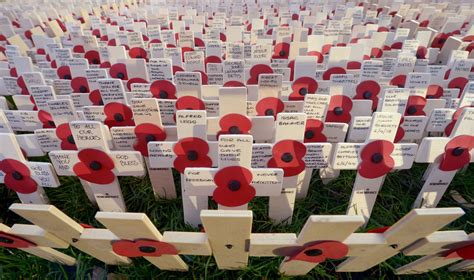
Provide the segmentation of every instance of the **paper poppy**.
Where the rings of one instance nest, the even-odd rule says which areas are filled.
[[[85,149],[78,152],[78,157],[80,161],[73,166],[73,170],[76,175],[80,178],[86,181],[97,184],[109,184],[115,181],[115,175],[112,171],[115,167],[113,159],[105,152],[95,149]]]
[[[36,244],[21,237],[11,234],[3,232],[0,232],[0,247],[13,248],[23,248],[36,247]]]
[[[308,119],[306,123],[304,138],[304,142],[306,143],[321,142],[325,142],[327,141],[327,137],[323,134],[324,124],[322,121],[315,119]]]
[[[387,231],[389,228],[390,230],[390,226],[383,226],[385,227],[381,227],[368,230],[367,233],[383,233]]]
[[[90,92],[89,96],[89,100],[93,103],[91,104],[99,106],[103,105],[103,101],[101,96],[100,91],[101,90],[97,89]]]
[[[419,27],[428,27],[429,23],[429,20],[426,20],[422,21],[419,25]]]
[[[356,88],[356,94],[353,99],[360,100],[371,100],[372,102],[372,110],[376,110],[376,109],[378,105],[378,96],[381,90],[381,88],[379,84],[375,81],[371,80],[365,80],[358,84]]]
[[[54,128],[56,127],[52,117],[51,114],[46,111],[42,110],[41,110],[39,111],[38,112],[38,117],[41,123],[43,128]]]
[[[394,143],[398,143],[399,142],[403,139],[405,135],[405,131],[402,125],[404,121],[404,117],[402,116],[399,123],[395,137],[394,142]]]
[[[442,48],[449,37],[449,35],[444,33],[439,33],[441,34],[436,35],[432,42],[431,47],[433,48],[437,48],[441,49]]]
[[[243,82],[235,81],[226,81],[228,82],[224,83],[223,87],[245,87],[245,84],[241,83]]]
[[[272,56],[273,59],[288,59],[289,54],[290,50],[290,44],[283,42],[276,44],[274,48],[274,52]]]
[[[148,239],[137,239],[133,241],[131,240],[118,240],[112,242],[112,251],[118,255],[132,258],[137,257],[159,257],[165,255],[178,255],[177,249],[171,244],[165,242]]]
[[[69,80],[72,79],[71,72],[69,66],[62,66],[57,69],[57,75],[58,75],[60,79],[65,79]]]
[[[388,141],[384,140],[376,140],[365,145],[360,154],[361,161],[358,167],[358,171],[361,176],[365,178],[372,179],[380,177],[385,175],[394,168],[395,163],[391,155],[394,149],[394,144]]]
[[[205,58],[205,65],[207,65],[209,63],[222,63],[222,59],[220,57],[216,56],[209,56]]]
[[[157,39],[153,39],[148,42],[148,47],[150,48],[152,44],[161,44],[162,42],[161,40]]]
[[[290,81],[293,81],[294,79],[294,71],[295,61],[294,59],[290,61],[289,62],[287,66],[290,70]]]
[[[427,48],[423,46],[419,46],[417,49],[416,56],[417,59],[426,59],[427,53],[428,55],[428,51]]]
[[[136,140],[133,146],[135,150],[141,152],[142,156],[148,157],[149,154],[148,149],[148,143],[152,141],[162,141],[166,139],[167,135],[164,129],[154,124],[148,123],[143,123],[138,125],[134,128],[134,132],[136,137]]]
[[[125,126],[134,126],[133,115],[132,111],[127,105],[117,102],[113,102],[105,105],[104,107],[104,111],[106,118],[104,121],[105,124],[110,127]]]
[[[175,85],[171,82],[167,80],[159,80],[153,82],[150,87],[150,90],[152,94],[155,98],[162,99],[176,99],[176,89]]]
[[[402,49],[403,45],[403,42],[396,42],[391,45],[391,49],[398,50]]]
[[[474,136],[468,135],[461,135],[453,138],[447,143],[445,147],[445,151],[442,157],[440,162],[439,169],[445,171],[452,171],[457,170],[462,168],[470,162],[471,158],[470,152],[474,147]]]
[[[137,83],[138,84],[147,84],[148,82],[148,81],[142,78],[136,77],[132,78],[127,81],[127,88],[130,92],[131,91],[131,87],[132,85]]]
[[[126,64],[122,63],[117,63],[113,65],[112,64],[109,70],[109,73],[112,78],[115,78],[123,80],[128,80],[128,76],[126,66]]]
[[[147,60],[148,58],[147,51],[144,49],[140,47],[134,47],[129,50],[129,55],[131,58],[138,59],[143,59]]]
[[[213,193],[213,198],[218,204],[229,207],[235,207],[243,205],[247,203],[255,197],[256,191],[254,187],[251,184],[253,176],[251,171],[246,168],[239,166],[232,166],[221,169],[214,175],[214,181],[217,186]]]
[[[28,166],[20,161],[13,159],[5,159],[0,162],[0,169],[4,174],[4,184],[10,189],[16,192],[24,194],[28,194],[32,193],[36,191],[38,185],[36,181],[31,178],[31,172]]]
[[[273,116],[275,120],[276,118],[278,113],[282,112],[284,109],[284,104],[279,98],[273,97],[268,97],[266,98],[260,99],[256,105],[256,109],[258,117],[259,116]]]
[[[103,63],[102,61],[99,67],[103,69],[109,69],[111,67],[111,63],[107,61],[104,61]]]
[[[61,141],[61,149],[64,150],[77,150],[77,147],[69,125],[69,123],[63,123],[57,127],[55,131],[56,135]]]
[[[372,48],[371,50],[370,57],[373,58],[381,58],[383,55],[383,50],[379,48]]]
[[[406,79],[407,78],[406,75],[398,75],[394,77],[393,77],[389,83],[389,84],[393,86],[397,86],[399,88],[403,88],[405,87]]]
[[[254,85],[258,84],[258,79],[260,74],[272,74],[273,72],[272,68],[270,66],[263,64],[256,64],[258,65],[254,65],[250,70],[250,77],[247,82],[247,84]]]
[[[438,99],[442,97],[444,92],[444,88],[438,85],[429,85],[427,89],[426,96],[427,99]]]
[[[443,253],[446,259],[455,258],[460,258],[464,260],[474,260],[474,244],[471,240],[470,244],[451,250],[448,251]]]
[[[9,72],[10,76],[13,77],[18,77],[17,71],[15,67],[12,67]]]
[[[183,47],[181,48],[182,58],[183,63],[184,61],[185,54],[186,52],[190,52],[194,51],[194,49],[190,47]]]
[[[222,117],[221,118],[219,122],[220,130],[217,135],[228,134],[248,134],[252,127],[252,123],[250,119],[246,116],[239,114],[234,114],[236,113],[232,114],[227,114]]]
[[[330,77],[334,74],[346,74],[346,70],[344,68],[340,67],[333,67],[331,68],[330,68],[323,73],[323,80],[330,80]]]
[[[100,29],[96,29],[92,30],[92,35],[96,37],[96,38],[100,38],[101,36]]]
[[[85,53],[84,58],[86,58],[88,60],[89,64],[95,65],[99,65],[101,64],[100,55],[98,51],[94,50],[90,50]]]
[[[177,110],[205,110],[205,103],[200,99],[196,97],[192,96],[184,96],[179,98],[178,98],[175,104]]]
[[[412,95],[414,96],[409,96],[407,103],[405,112],[405,116],[426,116],[426,114],[423,110],[426,104],[426,100],[424,97],[420,96],[416,96]]]
[[[219,38],[222,42],[226,42],[226,35],[224,33],[220,33]]]
[[[18,86],[19,86],[21,90],[21,94],[24,95],[30,95],[28,88],[24,79],[23,76],[19,76],[21,77],[18,77],[16,81]]]
[[[174,145],[173,150],[176,156],[177,156],[173,164],[174,168],[181,173],[184,173],[184,170],[188,167],[212,167],[212,160],[208,155],[209,151],[209,147],[207,142],[199,138],[193,137],[188,137],[180,140]]]
[[[341,242],[337,241],[319,241],[315,242],[312,242],[305,246],[298,252],[294,255],[290,256],[287,262],[296,260],[301,261],[313,263],[319,263],[323,262],[327,259],[339,259],[345,257],[348,253],[349,249],[348,246]]]
[[[199,38],[195,37],[194,39],[194,43],[195,47],[205,47],[205,44],[203,40]]]
[[[76,45],[74,46],[72,51],[75,53],[85,53],[85,51],[84,46],[80,45]]]
[[[84,77],[76,77],[71,80],[71,86],[73,90],[74,93],[88,93],[89,91],[89,87],[87,79]]]
[[[317,91],[318,87],[318,83],[312,78],[308,77],[301,77],[299,78],[293,82],[292,87],[292,92],[289,96],[289,100],[295,101],[298,100],[304,100],[306,94],[313,94]]]
[[[461,115],[464,109],[473,106],[464,106],[459,108],[458,108],[453,115],[450,123],[446,126],[445,130],[445,134],[448,136],[450,136],[458,119]]]
[[[457,78],[453,78],[448,84],[448,88],[455,88],[459,89],[459,94],[460,96],[463,92],[466,85],[469,81],[469,80],[463,77],[455,77]]]
[[[207,85],[208,83],[208,77],[206,73],[202,71],[196,70],[197,71],[193,71],[201,74],[201,84],[203,85]]]
[[[292,140],[282,140],[277,143],[273,146],[272,153],[272,158],[269,160],[268,165],[269,168],[279,168],[283,169],[284,173],[284,177],[294,176],[299,174],[305,170],[305,162],[302,160],[306,153],[306,146],[298,141]]]
[[[308,56],[312,56],[316,57],[317,61],[317,63],[322,63],[324,60],[324,56],[321,52],[315,51],[311,51],[307,53]]]
[[[356,70],[361,68],[362,64],[361,62],[357,61],[349,61],[347,64],[347,69],[350,70]]]
[[[324,56],[325,55],[329,54],[331,47],[332,49],[332,44],[326,44],[322,46],[321,52]]]
[[[349,97],[342,95],[335,95],[331,96],[330,103],[328,107],[328,111],[327,112],[325,121],[330,122],[349,123],[351,120],[351,115],[350,113],[352,109],[353,105],[352,101]]]
[[[184,72],[184,69],[182,67],[175,65],[173,65],[172,68],[173,75],[174,75],[178,72]]]

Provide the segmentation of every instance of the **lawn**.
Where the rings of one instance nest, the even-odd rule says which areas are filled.
[[[135,259],[132,266],[108,266],[72,247],[63,251],[78,259],[78,265],[74,267],[61,266],[13,249],[0,248],[0,275],[2,279],[89,279],[104,279],[108,272],[120,277],[134,279],[141,278],[148,279],[152,278],[169,279],[175,278],[218,279],[268,279],[283,278],[278,273],[278,266],[283,258],[262,258],[250,257],[248,268],[238,271],[226,271],[218,269],[212,257],[182,256],[191,269],[186,273],[162,271],[143,259]],[[296,203],[292,225],[271,225],[267,217],[268,198],[256,198],[249,205],[254,212],[253,232],[299,232],[309,215],[314,214],[345,214],[356,172],[350,171],[341,173],[340,177],[327,185],[323,185],[316,172],[307,198]],[[372,215],[367,229],[390,225],[410,211],[412,203],[421,187],[421,176],[427,165],[417,165],[410,170],[389,174],[379,195]],[[144,179],[127,177],[120,180],[127,207],[130,212],[145,212],[161,232],[168,230],[179,231],[197,231],[184,224],[180,199],[170,200],[155,200],[148,178]],[[46,189],[47,194],[54,205],[79,222],[89,224],[95,227],[102,227],[94,218],[96,209],[89,203],[78,180],[70,177],[61,177],[62,186],[56,189]],[[372,278],[389,279],[398,278],[393,274],[393,270],[417,258],[399,255],[363,273],[335,273],[335,268],[340,261],[330,261],[319,265],[303,278],[310,279],[367,279]],[[457,175],[449,189],[458,191],[467,200],[474,199],[474,165]],[[26,222],[8,209],[10,204],[19,201],[15,193],[2,186],[0,190],[1,221],[10,226],[15,223]],[[430,279],[474,279],[474,273],[449,273],[446,267],[426,274],[409,276],[403,278]],[[466,214],[445,228],[450,229],[464,230],[469,233],[474,231],[474,209],[465,208]],[[441,202],[439,207],[451,207],[460,205],[446,193]]]

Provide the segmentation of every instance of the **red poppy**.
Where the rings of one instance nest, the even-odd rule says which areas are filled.
[[[197,72],[201,74],[201,84],[203,85],[207,85],[208,83],[208,77],[206,73],[202,71],[197,70],[193,72]]]
[[[196,97],[192,96],[184,96],[179,98],[178,98],[175,105],[177,110],[205,110],[205,103],[200,99]]]
[[[80,178],[86,181],[97,184],[108,184],[112,183],[115,179],[115,175],[112,171],[115,167],[113,159],[105,152],[95,149],[84,149],[78,153],[78,157],[80,161],[73,166],[73,170],[76,175]]]
[[[376,110],[376,109],[378,105],[378,95],[380,92],[381,88],[379,84],[375,81],[371,80],[367,80],[358,84],[356,88],[356,94],[353,99],[360,100],[372,100],[372,110]]]
[[[428,27],[429,23],[429,20],[425,20],[421,22],[419,26],[420,27]]]
[[[56,135],[61,141],[61,149],[64,150],[77,150],[77,145],[76,147],[75,141],[70,128],[69,123],[63,123],[57,127],[55,131]]]
[[[237,166],[232,166],[221,169],[214,175],[214,181],[217,187],[213,193],[213,198],[218,204],[229,207],[235,207],[243,205],[247,203],[255,197],[256,191],[254,187],[251,184],[253,176],[251,171],[243,167]]]
[[[13,159],[5,159],[0,162],[0,169],[4,174],[4,184],[10,189],[16,192],[24,194],[29,194],[35,192],[37,189],[37,182],[31,178],[31,172],[28,166],[21,162],[17,160]]]
[[[152,44],[161,44],[162,42],[161,40],[157,39],[152,39],[152,40],[148,42],[148,45],[150,48]]]
[[[112,78],[117,78],[123,80],[128,80],[128,76],[126,66],[126,64],[122,63],[117,63],[113,65],[112,64],[109,70],[109,72]]]
[[[101,90],[97,89],[90,92],[89,96],[89,100],[93,103],[91,104],[99,106],[103,105],[103,101],[101,96],[100,91]]]
[[[177,249],[171,244],[164,242],[148,239],[137,239],[133,241],[131,240],[118,240],[112,242],[112,251],[121,256],[130,257],[159,257],[165,255],[178,255]]]
[[[387,231],[390,227],[391,226],[383,226],[385,227],[381,227],[368,230],[367,233],[383,233]]]
[[[403,139],[405,135],[405,131],[402,126],[402,125],[404,121],[404,117],[402,116],[399,123],[399,126],[398,126],[394,141],[394,143],[398,143],[399,142]]]
[[[183,47],[181,48],[182,56],[182,61],[184,62],[185,53],[187,52],[191,52],[195,50],[194,49],[190,47]]]
[[[270,66],[263,64],[256,64],[258,65],[254,65],[250,70],[250,77],[247,82],[247,84],[254,85],[258,84],[258,79],[260,74],[272,74],[273,72],[272,68]]]
[[[282,112],[284,109],[284,104],[279,98],[273,97],[262,98],[256,105],[257,116],[272,116],[276,119],[278,113]]]
[[[347,69],[350,70],[356,70],[361,68],[362,64],[361,62],[357,61],[351,61],[347,63]]]
[[[279,168],[283,169],[284,173],[284,177],[294,176],[299,174],[305,170],[305,162],[302,160],[306,153],[306,146],[298,141],[292,140],[282,140],[277,143],[273,146],[272,153],[272,158],[269,160],[268,165],[269,168]]]
[[[153,82],[150,87],[150,90],[152,94],[155,98],[162,99],[177,99],[176,94],[176,89],[175,85],[171,82],[167,80],[159,80]]]
[[[220,33],[220,39],[222,42],[226,42],[226,35],[222,33]]]
[[[205,65],[207,65],[209,63],[222,63],[222,59],[220,57],[216,56],[209,56],[205,58]]]
[[[36,244],[21,237],[11,234],[3,232],[0,232],[0,247],[13,248],[23,248],[36,247]]]
[[[38,117],[40,121],[43,125],[41,126],[44,128],[54,128],[56,127],[52,117],[51,114],[46,111],[42,110],[41,110],[39,111],[38,112]]]
[[[184,69],[183,68],[179,66],[173,65],[172,68],[173,75],[174,75],[178,72],[184,72]]]
[[[377,30],[377,32],[387,32],[390,30],[386,27],[379,27]]]
[[[438,85],[429,85],[427,89],[426,98],[429,99],[438,99],[442,97],[444,92],[444,88]]]
[[[399,88],[404,88],[406,81],[406,75],[398,75],[394,77],[393,77],[390,82],[389,84],[393,86],[397,86]]]
[[[107,61],[103,62],[102,61],[99,67],[103,69],[107,69],[111,67],[111,63]]]
[[[403,42],[396,42],[391,45],[391,49],[401,50],[400,49],[402,48],[403,44]]]
[[[453,79],[448,83],[448,88],[455,88],[459,89],[459,95],[461,95],[467,83],[469,82],[468,79],[467,79],[463,77],[457,77]]]
[[[203,40],[199,38],[195,37],[194,39],[194,43],[195,47],[205,47],[205,44]]]
[[[16,83],[17,81],[17,85],[21,88],[21,94],[24,95],[28,95],[30,94],[27,86],[25,81],[24,80],[23,76],[19,76],[21,77],[18,77]]]
[[[383,55],[383,50],[379,48],[372,48],[371,51],[370,57],[373,58],[381,58]]]
[[[133,146],[135,150],[141,152],[142,156],[148,157],[149,153],[148,152],[148,143],[152,141],[162,141],[166,139],[167,135],[165,131],[160,127],[156,125],[149,123],[143,123],[136,126],[134,130],[135,136],[136,136],[136,140]]]
[[[134,47],[129,50],[129,55],[131,58],[142,59],[148,59],[147,51],[144,49],[140,47]]]
[[[326,117],[325,121],[330,122],[349,123],[351,119],[351,115],[350,113],[352,109],[353,105],[352,101],[349,97],[342,95],[335,95],[330,97],[331,98]]]
[[[308,245],[305,246],[299,251],[288,259],[287,262],[295,260],[313,263],[319,263],[323,262],[327,259],[339,259],[345,257],[348,253],[349,249],[348,246],[341,242],[337,241],[319,241],[317,242],[312,242]]]
[[[14,67],[10,69],[9,73],[11,77],[18,77],[17,71],[15,67]]]
[[[276,44],[276,46],[274,48],[274,52],[272,56],[272,58],[277,59],[288,59],[289,54],[290,50],[290,44],[283,42]]]
[[[427,48],[423,46],[419,46],[416,53],[416,58],[419,59],[426,59],[426,54],[427,56],[428,52]]]
[[[405,116],[426,116],[426,114],[423,110],[426,104],[426,100],[424,97],[420,96],[409,96],[407,103],[405,112]]]
[[[449,259],[452,258],[461,258],[465,260],[474,260],[474,243],[470,242],[470,244],[451,250],[450,250],[445,253],[444,254],[445,258]]]
[[[321,142],[325,142],[327,141],[327,137],[323,134],[324,124],[322,121],[315,119],[308,119],[306,123],[306,125],[304,137],[304,142],[306,143]]]
[[[451,122],[446,126],[445,130],[445,134],[448,136],[450,136],[458,119],[462,113],[465,108],[471,107],[473,106],[464,106],[462,107],[457,109],[453,115],[452,118]]]
[[[136,77],[132,78],[127,81],[127,87],[129,91],[131,90],[131,86],[136,83],[141,84],[147,84],[148,82],[148,81],[142,78]]]
[[[330,80],[330,77],[334,74],[346,74],[346,70],[344,68],[340,67],[333,67],[327,70],[323,73],[323,80]]]
[[[441,49],[442,48],[449,37],[449,35],[444,33],[441,33],[437,35],[436,36],[433,40],[431,46],[433,48],[437,48]]]
[[[332,44],[326,44],[322,46],[321,52],[324,56],[325,55],[329,54],[331,47],[332,49]]]
[[[239,114],[234,114],[228,114],[222,117],[219,122],[219,125],[221,129],[218,133],[217,135],[228,134],[248,134],[252,127],[252,123],[250,119],[246,116]]]
[[[133,115],[132,111],[127,105],[117,102],[113,102],[105,105],[104,107],[104,111],[106,118],[104,122],[107,126],[111,127],[124,126],[134,126]]]
[[[84,58],[86,58],[88,60],[89,64],[98,65],[100,65],[101,64],[100,55],[98,51],[94,50],[90,50],[85,53]]]
[[[77,45],[73,47],[73,52],[76,53],[85,53],[85,51],[84,46],[81,45]]]
[[[322,63],[324,61],[324,57],[323,54],[317,51],[311,51],[306,54],[309,56],[315,56],[317,59],[317,63]]]
[[[443,155],[439,166],[440,170],[447,171],[452,171],[460,169],[470,162],[471,158],[470,152],[474,147],[474,136],[468,135],[461,135],[451,139],[445,146],[445,151]]]
[[[73,90],[74,93],[87,93],[89,92],[89,88],[88,81],[85,77],[74,77],[71,82],[71,86]]]
[[[101,36],[100,29],[95,29],[92,31],[92,35],[96,37],[96,38],[100,38]]]
[[[228,82],[224,83],[223,87],[245,87],[245,84],[241,83],[243,82],[235,81],[226,81]]]
[[[361,161],[358,168],[358,171],[361,176],[365,178],[372,179],[380,177],[386,174],[393,169],[395,163],[391,155],[394,149],[394,144],[388,141],[384,140],[376,140],[364,146],[360,154]]]
[[[292,87],[293,92],[289,95],[289,100],[304,100],[306,94],[313,94],[317,91],[318,87],[318,83],[312,78],[308,77],[301,77],[299,78],[293,82]]]
[[[62,66],[57,69],[57,73],[60,79],[66,79],[70,80],[72,78],[71,73],[69,66]]]
[[[193,137],[187,137],[189,138],[184,138],[178,141],[173,148],[173,150],[177,157],[174,161],[173,165],[175,169],[181,173],[184,173],[184,170],[188,167],[212,167],[212,160],[208,155],[209,151],[209,147],[207,142],[199,138]]]
[[[290,81],[293,81],[294,79],[294,72],[295,60],[291,60],[288,64],[289,65],[287,65],[289,69],[290,67]]]

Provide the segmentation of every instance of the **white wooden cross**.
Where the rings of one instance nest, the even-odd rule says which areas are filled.
[[[74,141],[79,151],[51,151],[49,154],[50,159],[59,175],[68,176],[78,176],[86,191],[91,190],[100,209],[111,211],[125,211],[126,207],[123,198],[118,181],[117,176],[143,176],[145,173],[143,158],[139,152],[133,151],[111,151],[106,140],[106,135],[104,131],[107,129],[102,123],[90,121],[74,121],[69,123]]]
[[[28,203],[45,204],[49,202],[43,187],[52,187],[54,188],[59,186],[59,181],[50,163],[44,162],[32,162],[27,160],[18,143],[14,134],[10,133],[0,133],[0,141],[2,144],[0,147],[0,180],[9,188],[15,191],[20,199],[24,203]]]
[[[355,215],[362,215],[368,221],[377,196],[380,188],[384,181],[386,174],[394,169],[409,169],[413,162],[416,152],[417,144],[393,144],[393,143],[400,119],[400,113],[389,113],[375,112],[372,118],[369,134],[365,143],[337,143],[335,146],[331,164],[332,168],[336,169],[347,170],[356,169],[358,170],[351,197],[348,208],[348,214]]]
[[[451,182],[458,171],[471,162],[473,162],[474,144],[474,108],[465,108],[462,112],[454,127],[450,137],[427,137],[423,138],[416,156],[415,162],[429,162],[430,164],[424,176],[425,181],[421,190],[413,206],[414,208],[436,207]]]

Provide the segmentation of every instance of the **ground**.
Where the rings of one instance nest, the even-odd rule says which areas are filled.
[[[16,250],[3,248],[0,252],[0,279],[102,279],[109,273],[120,278],[167,279],[175,278],[186,279],[267,279],[284,278],[277,273],[281,258],[261,258],[251,257],[247,268],[239,271],[224,271],[217,268],[213,257],[181,256],[190,266],[189,272],[183,273],[162,271],[143,259],[135,259],[132,266],[108,266],[78,250],[71,248],[63,251],[78,259],[78,266],[68,267],[52,263]],[[248,205],[254,212],[253,232],[299,232],[309,215],[314,214],[331,214],[338,215],[345,214],[355,176],[355,171],[342,172],[340,177],[326,186],[315,175],[307,198],[296,203],[292,225],[286,226],[272,225],[267,218],[268,198],[257,198]],[[389,174],[379,195],[367,229],[390,225],[410,211],[412,203],[421,187],[421,177],[427,165],[416,165],[412,169]],[[148,178],[144,179],[127,177],[119,179],[129,212],[145,212],[161,232],[168,230],[179,231],[196,231],[183,223],[180,199],[170,200],[155,200]],[[56,189],[46,188],[47,194],[53,204],[78,222],[89,224],[95,227],[103,227],[94,218],[96,209],[89,203],[78,180],[71,177],[61,177],[62,186]],[[363,273],[336,273],[335,268],[340,261],[330,261],[319,265],[303,278],[310,279],[367,279],[371,278],[394,279],[393,270],[417,258],[399,255]],[[466,200],[474,199],[474,164],[468,169],[457,174],[449,189],[458,191]],[[28,223],[7,209],[9,205],[19,201],[15,193],[1,185],[0,190],[0,210],[2,222],[10,226],[15,223]],[[432,272],[403,278],[430,279],[474,279],[474,273],[451,273],[445,267]],[[465,207],[466,214],[445,228],[450,229],[464,230],[469,233],[474,231],[474,210]],[[461,206],[446,193],[439,206],[444,207]]]

